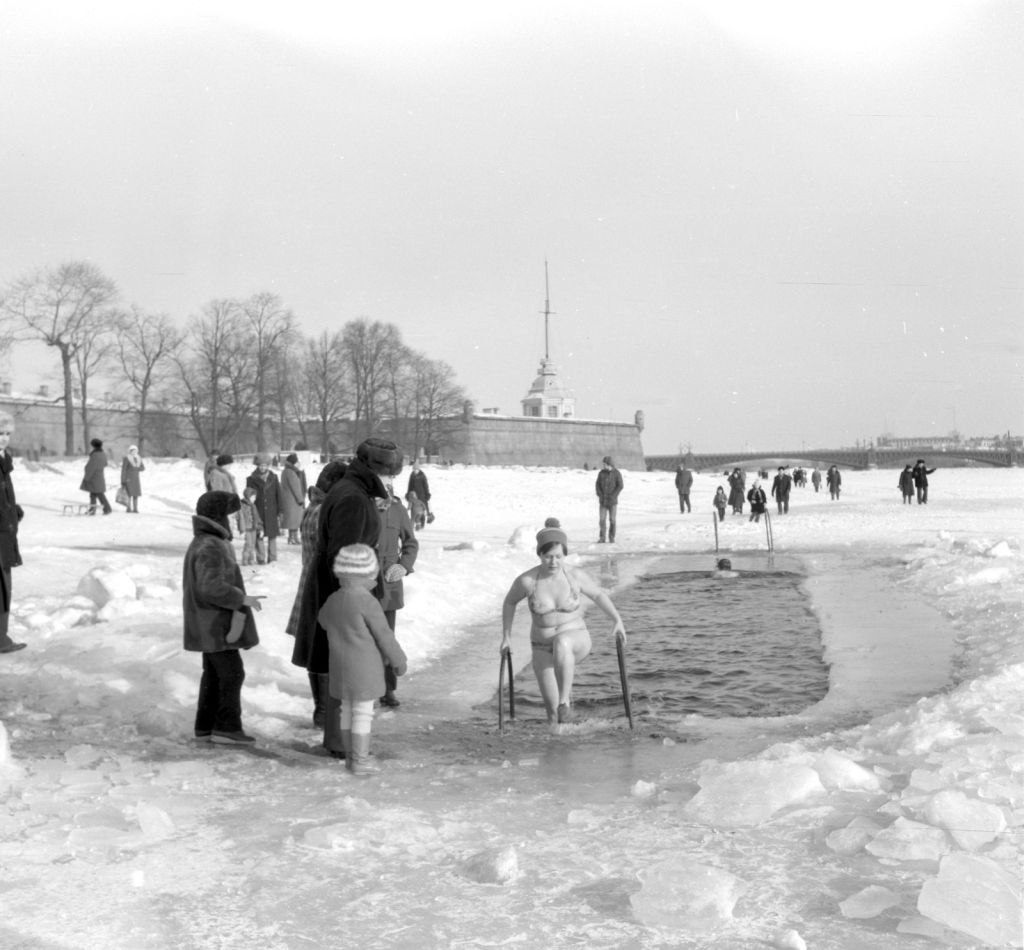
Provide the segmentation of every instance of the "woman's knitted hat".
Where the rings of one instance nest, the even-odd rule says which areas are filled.
[[[545,547],[551,543],[556,542],[561,543],[564,551],[568,554],[568,541],[566,532],[561,528],[560,523],[557,518],[548,518],[545,522],[545,527],[536,534],[537,546],[537,553],[540,554]]]
[[[93,448],[100,449],[102,448],[103,444],[102,440],[95,438],[90,439],[90,444]]]
[[[240,501],[237,495],[232,492],[218,491],[208,491],[198,498],[196,506],[196,514],[216,522],[230,531],[229,515],[237,512],[240,508]]]
[[[352,544],[341,548],[335,558],[332,567],[333,574],[338,577],[344,576],[361,577],[375,577],[378,572],[378,563],[376,555],[372,548],[364,544]]]

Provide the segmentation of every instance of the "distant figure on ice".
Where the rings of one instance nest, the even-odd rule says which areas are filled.
[[[266,564],[277,561],[277,539],[280,533],[281,490],[278,476],[270,470],[270,456],[266,453],[258,453],[254,458],[256,468],[247,478],[246,485],[256,488],[255,505],[259,512],[263,526],[263,536],[266,541]],[[264,553],[263,539],[257,539],[257,560],[263,563]]]
[[[239,510],[238,495],[213,490],[199,497],[192,521],[194,535],[185,556],[183,570],[184,650],[202,653],[202,671],[194,730],[195,738],[202,741],[249,744],[255,740],[242,729],[240,695],[245,675],[240,650],[254,647],[259,641],[252,610],[261,610],[261,597],[247,594],[231,543],[229,515]],[[244,614],[241,624],[232,629],[236,613]]]
[[[226,468],[234,463],[233,455],[227,454],[221,454],[216,457],[214,466],[209,469],[206,479],[209,486],[208,490],[219,491],[226,491],[238,495],[237,486],[234,475]]]
[[[924,459],[918,459],[913,470],[914,478],[917,494],[917,500],[918,504],[927,504],[928,500],[928,475],[932,474],[936,469],[934,468],[928,469]]]
[[[540,564],[519,575],[512,584],[503,602],[501,652],[510,647],[512,625],[518,603],[526,598],[532,618],[531,632],[532,664],[544,703],[549,724],[571,722],[574,717],[572,706],[572,690],[576,665],[590,653],[592,645],[590,634],[584,621],[584,605],[581,594],[589,597],[613,622],[612,636],[626,636],[622,619],[607,593],[587,574],[566,564],[568,540],[557,519],[549,518],[536,537]]]
[[[765,513],[767,498],[759,480],[755,480],[746,498],[750,504],[750,514],[749,521],[759,523],[761,515]]]
[[[738,577],[739,573],[733,570],[730,559],[728,558],[720,558],[716,564],[716,570],[713,577],[717,579],[729,579]]]
[[[424,528],[426,523],[426,504],[420,499],[415,491],[409,491],[406,497],[409,516],[416,530],[420,530]]]
[[[742,514],[745,497],[745,474],[737,466],[728,476],[728,483],[730,487],[728,502],[734,514]]]
[[[815,493],[819,492],[822,480],[821,472],[815,467],[812,472],[811,480]]]
[[[779,466],[778,472],[773,481],[771,491],[772,497],[776,500],[779,514],[788,513],[792,482],[791,477],[786,470],[785,466]]]
[[[407,485],[406,498],[409,492],[414,492],[419,500],[423,503],[425,510],[425,523],[433,523],[434,517],[430,510],[430,501],[431,495],[426,474],[421,470],[418,462],[413,461]]]
[[[300,545],[299,531],[307,497],[307,480],[297,454],[291,453],[286,457],[284,466],[279,477],[280,483],[281,511],[281,528],[287,531],[287,544]]]
[[[214,490],[221,490],[212,485],[211,480],[211,474],[214,468],[220,464],[219,457],[219,453],[217,449],[212,449],[204,464],[203,476],[204,486],[207,491]]]
[[[618,498],[623,488],[623,481],[621,473],[616,469],[611,456],[605,456],[602,461],[602,469],[598,473],[595,484],[595,488],[599,503],[599,536],[598,543],[615,542],[617,504]]]
[[[679,498],[680,512],[684,513],[692,511],[690,500],[690,493],[693,482],[693,473],[682,463],[680,463],[675,478],[675,485]]]
[[[827,472],[826,479],[828,486],[831,500],[838,500],[840,495],[842,479],[840,471],[836,465],[832,463]]]
[[[903,504],[912,504],[915,493],[915,488],[914,473],[911,465],[907,463],[904,468],[899,477],[898,486],[901,492]]]
[[[102,506],[103,515],[110,514],[112,510],[105,494],[106,489],[105,470],[107,466],[107,457],[103,449],[103,442],[97,438],[93,438],[90,443],[92,448],[85,467],[83,479],[80,488],[89,494],[90,505],[89,510],[89,515],[95,515],[97,507]]]
[[[145,465],[139,454],[138,446],[130,445],[122,462],[122,466],[120,484],[128,498],[127,513],[138,513],[138,499],[141,494],[140,472],[145,471]]]
[[[340,734],[345,754],[347,770],[358,776],[367,776],[381,770],[368,760],[375,699],[384,692],[384,671],[386,663],[398,677],[406,672],[406,656],[388,624],[381,605],[371,592],[377,581],[379,566],[373,549],[363,543],[341,547],[333,560],[333,572],[339,588],[327,598],[318,615],[318,621],[326,631],[330,650],[330,696],[340,703]]]
[[[713,506],[717,513],[719,522],[724,521],[727,502],[727,497],[723,486],[719,485],[713,499]]]
[[[13,468],[13,459],[7,447],[14,432],[14,419],[9,413],[0,411],[0,654],[13,653],[25,648],[27,644],[13,641],[9,635],[9,625],[12,600],[12,569],[22,564],[17,537],[19,525],[23,517],[23,509],[17,504],[11,475]]]
[[[263,564],[265,560],[261,541],[263,528],[262,519],[255,504],[257,492],[255,487],[247,485],[244,490],[236,516],[236,524],[239,534],[243,538],[242,566],[251,565],[255,563]],[[261,554],[257,562],[257,546]]]

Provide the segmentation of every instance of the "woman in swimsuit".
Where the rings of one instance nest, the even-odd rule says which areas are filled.
[[[532,617],[531,633],[532,663],[546,710],[549,723],[564,723],[572,720],[571,696],[575,667],[591,650],[591,638],[583,619],[584,607],[581,595],[586,595],[614,622],[613,635],[626,635],[622,619],[608,595],[584,572],[570,568],[565,562],[568,551],[567,536],[556,519],[549,518],[537,536],[537,553],[542,563],[520,575],[513,583],[503,603],[501,650],[509,647],[513,619],[518,603],[526,598]]]

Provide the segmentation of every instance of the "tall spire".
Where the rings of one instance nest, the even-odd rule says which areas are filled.
[[[544,264],[545,268],[545,308],[543,312],[545,320],[544,327],[545,353],[544,358],[546,362],[550,359],[549,348],[549,318],[553,313],[550,309],[548,267],[548,262],[546,257]]]

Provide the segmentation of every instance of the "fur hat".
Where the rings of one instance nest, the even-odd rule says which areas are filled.
[[[332,572],[337,577],[347,576],[360,577],[376,577],[379,568],[376,554],[372,548],[364,544],[353,544],[342,547],[338,552],[332,566]]]
[[[348,465],[343,461],[336,459],[327,463],[322,470],[315,483],[315,487],[326,494],[336,482],[340,480],[348,469]]]
[[[225,466],[233,464],[234,460],[232,455],[228,454],[221,454],[216,457],[215,461],[217,466]]]
[[[561,528],[560,522],[554,517],[546,519],[544,528],[536,534],[537,546],[537,553],[540,554],[545,547],[551,543],[557,542],[561,544],[565,553],[568,553],[568,541],[566,532]]]
[[[299,462],[297,454],[291,452],[286,458],[286,462],[294,464]]]
[[[269,465],[271,464],[271,458],[269,454],[261,452],[255,454],[253,462],[257,466],[262,464]]]
[[[403,456],[395,443],[385,439],[372,437],[365,440],[357,447],[356,455],[374,474],[395,476],[401,471],[403,463]]]
[[[103,445],[103,441],[97,438],[90,439],[90,444],[93,448],[97,449],[101,449]]]
[[[228,519],[229,515],[238,511],[240,507],[240,501],[237,495],[232,492],[218,491],[208,491],[199,497],[196,506],[196,514],[216,522],[230,530]]]
[[[606,455],[602,460],[602,464],[606,464],[614,467],[613,461],[611,457]]]

